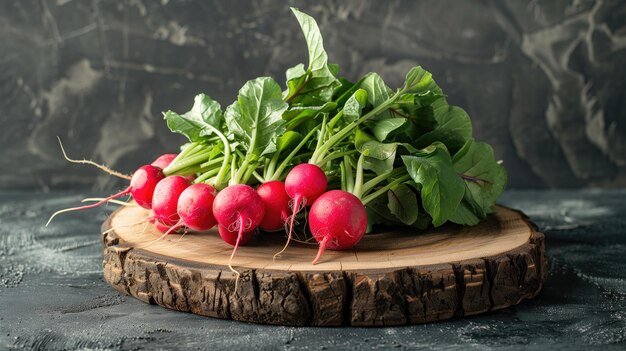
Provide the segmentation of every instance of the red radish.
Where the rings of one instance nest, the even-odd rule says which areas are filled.
[[[213,204],[213,213],[219,224],[226,226],[229,230],[238,229],[246,230],[256,228],[263,219],[265,211],[263,201],[253,188],[247,185],[241,184],[235,184],[227,187],[218,193]]]
[[[362,239],[367,227],[367,217],[365,207],[356,196],[348,192],[340,190],[331,190],[320,196],[313,204],[310,210],[308,220],[310,229],[314,237],[320,244],[317,255],[311,264],[316,264],[321,257],[325,249],[338,250],[343,250],[351,248]]]
[[[151,208],[152,199],[156,186],[161,180],[165,178],[161,169],[151,165],[144,165],[135,171],[130,181],[130,185],[124,190],[116,194],[110,196],[96,203],[89,205],[61,210],[54,213],[50,218],[46,224],[47,227],[49,224],[56,215],[66,212],[93,208],[108,202],[108,201],[125,195],[130,194],[141,207],[147,208]]]
[[[284,225],[287,220],[289,213],[289,203],[290,199],[285,190],[285,184],[280,181],[270,181],[257,186],[257,192],[264,204],[265,210],[265,215],[259,226],[259,228],[265,231],[276,231],[284,228]]]
[[[283,253],[287,248],[291,240],[295,218],[301,208],[313,203],[319,196],[323,194],[327,187],[328,182],[324,171],[319,167],[313,164],[306,163],[297,165],[288,173],[285,182],[285,189],[287,194],[293,201],[291,208],[292,212],[289,221],[289,228],[287,241],[282,250],[274,255],[274,258]]]
[[[161,180],[165,178],[161,168],[150,165],[144,165],[137,170],[133,175],[131,179],[129,188],[134,200],[143,208],[150,209],[152,202],[154,192],[157,185]]]
[[[188,187],[181,193],[177,203],[177,212],[181,220],[185,226],[193,230],[200,231],[204,231],[208,230],[217,224],[217,221],[213,215],[213,204],[217,191],[210,185],[202,183],[198,183]]]
[[[161,180],[156,186],[154,190],[154,194],[152,200],[152,208],[155,218],[164,224],[171,226],[180,225],[179,223],[180,217],[177,212],[177,206],[178,200],[181,194],[190,184],[188,180],[181,176],[170,176]]]
[[[218,231],[223,241],[230,245],[236,245],[238,237],[238,231],[230,231],[224,226],[218,224]],[[249,231],[243,232],[239,245],[245,245],[254,235],[256,230],[253,229]]]
[[[264,204],[261,198],[254,189],[247,185],[241,184],[235,184],[227,187],[220,191],[215,198],[213,205],[213,214],[220,225],[229,231],[237,231],[237,235],[233,250],[228,263],[230,270],[238,276],[236,282],[238,282],[239,272],[233,269],[232,264],[232,260],[238,248],[242,244],[244,237],[244,233],[254,230],[263,220],[265,211]]]
[[[163,154],[156,159],[150,164],[152,165],[164,169],[168,166],[169,166],[172,161],[177,157],[177,154]]]

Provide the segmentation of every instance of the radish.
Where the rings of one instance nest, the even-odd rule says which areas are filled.
[[[229,232],[238,232],[228,264],[231,271],[237,275],[237,282],[239,277],[240,273],[233,269],[232,264],[232,260],[239,246],[245,243],[244,238],[244,233],[252,231],[262,222],[265,213],[264,202],[254,189],[247,185],[241,184],[234,184],[225,188],[218,193],[213,203],[213,214],[220,226],[224,228]]]
[[[314,238],[319,242],[319,250],[312,264],[316,264],[319,260],[326,249],[337,250],[343,250],[351,248],[362,239],[367,227],[367,217],[365,208],[361,201],[354,195],[348,192],[340,190],[331,190],[320,196],[313,204],[310,210],[308,220],[310,229]]]
[[[324,172],[319,166],[309,163],[297,165],[288,173],[285,182],[285,190],[288,195],[293,201],[291,208],[292,212],[289,221],[289,228],[287,241],[282,250],[274,255],[275,258],[281,255],[287,248],[291,240],[295,218],[298,212],[305,206],[314,202],[319,196],[323,194],[327,187],[328,181]]]
[[[165,225],[175,226],[176,225],[180,226],[179,222],[180,217],[177,211],[177,206],[178,200],[182,192],[190,186],[190,184],[188,180],[181,176],[169,176],[161,180],[156,186],[154,190],[154,194],[152,200],[152,208],[155,218]]]
[[[285,190],[285,184],[280,181],[270,181],[262,184],[257,187],[257,192],[264,204],[265,210],[265,215],[259,226],[259,228],[265,231],[275,231],[283,229],[289,215],[289,206],[290,198]]]
[[[215,197],[217,193],[213,187],[207,184],[199,183],[188,187],[181,193],[177,203],[177,212],[183,224],[190,229],[198,231],[207,231],[217,224],[217,221],[213,215],[213,205]]]
[[[50,218],[46,224],[47,227],[54,217],[61,213],[92,208],[99,206],[111,200],[127,194],[131,194],[135,201],[142,207],[149,209],[151,206],[155,189],[158,183],[166,177],[163,174],[162,169],[151,165],[145,165],[136,170],[130,180],[130,185],[124,190],[116,194],[110,196],[100,201],[90,205],[65,209],[55,212]]]

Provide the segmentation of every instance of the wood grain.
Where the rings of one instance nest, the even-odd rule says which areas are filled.
[[[446,226],[421,232],[399,230],[367,235],[352,251],[328,251],[321,263],[314,266],[309,263],[315,255],[316,245],[295,243],[277,260],[271,258],[284,244],[284,235],[279,233],[261,233],[247,246],[240,249],[232,264],[242,274],[235,292],[235,275],[226,266],[232,247],[222,242],[216,232],[201,233],[174,234],[153,245],[144,247],[160,235],[151,225],[139,224],[126,226],[147,217],[149,212],[135,205],[117,210],[103,225],[103,230],[116,229],[104,235],[104,279],[119,291],[144,301],[173,309],[213,317],[268,324],[335,326],[339,325],[378,326],[424,323],[505,308],[535,296],[540,290],[547,274],[547,262],[544,252],[544,237],[521,212],[499,206],[493,215],[475,227]]]

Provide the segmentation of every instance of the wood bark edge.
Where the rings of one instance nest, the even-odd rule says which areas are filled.
[[[425,323],[478,314],[509,307],[536,296],[545,282],[548,271],[545,253],[545,238],[522,212],[517,211],[532,230],[528,243],[499,255],[438,265],[362,271],[322,272],[294,272],[248,269],[242,270],[237,292],[233,292],[235,285],[235,276],[227,268],[220,266],[203,266],[182,260],[170,260],[130,248],[113,232],[103,234],[104,254],[103,267],[105,280],[117,290],[151,304],[155,304],[171,309],[205,316],[256,323],[301,326],[386,326]],[[110,219],[103,224],[103,231],[110,227]]]

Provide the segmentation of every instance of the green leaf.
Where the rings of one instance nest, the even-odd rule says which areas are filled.
[[[364,78],[360,84],[360,88],[366,90],[368,102],[375,107],[383,103],[389,99],[393,94],[393,91],[385,84],[383,80],[378,74],[374,73],[368,73]]]
[[[312,71],[327,69],[327,55],[324,49],[322,36],[318,26],[314,18],[302,12],[295,8],[291,8],[291,9],[299,23],[304,34],[307,43],[309,55],[309,64],[308,68]]]
[[[391,118],[379,119],[366,122],[366,124],[373,133],[376,138],[380,141],[385,141],[391,133],[397,130],[403,126],[407,123],[407,119],[402,117],[397,118]]]
[[[470,197],[469,193],[466,188],[463,199],[449,220],[454,223],[464,225],[474,225],[478,224],[481,220],[485,218],[486,214],[478,204]]]
[[[464,110],[458,107],[448,105],[444,102],[436,104],[433,111],[434,116],[438,124],[437,128],[419,137],[414,144],[415,147],[422,148],[437,141],[443,143],[454,155],[472,136],[472,127],[470,118]]]
[[[418,202],[415,193],[407,186],[403,184],[398,184],[387,192],[388,198],[388,207],[390,211],[398,220],[407,225],[413,224],[418,219]]]
[[[464,190],[464,184],[461,178],[455,171],[448,151],[443,143],[435,143],[430,146],[411,155],[402,156],[403,161],[411,178],[417,183],[421,185],[421,195],[423,207],[432,217],[434,226],[439,226],[446,222],[454,213],[457,207],[463,198]]]
[[[505,168],[495,160],[493,149],[487,144],[469,140],[455,156],[453,160],[455,172],[459,173],[465,184],[465,191],[463,208],[459,209],[457,214],[454,218],[456,223],[463,224],[476,224],[476,219],[472,220],[470,213],[479,219],[484,218],[486,214],[490,212],[492,207],[501,194],[506,185],[507,179],[507,174]]]
[[[420,94],[430,92],[441,94],[441,89],[437,85],[432,77],[431,73],[425,70],[421,66],[417,66],[410,69],[406,76],[404,85],[403,90],[404,93],[415,93]]]
[[[302,77],[306,74],[306,71],[303,64],[301,63],[295,66],[288,69],[287,68],[286,74],[286,78],[289,85],[289,81]]]
[[[202,136],[211,135],[212,130],[206,126],[210,125],[216,129],[220,129],[223,117],[220,104],[205,94],[200,94],[195,97],[193,106],[191,110],[184,114],[180,115],[172,111],[168,111],[163,114],[168,127],[171,131],[185,135],[191,142],[195,142],[201,140]]]
[[[277,138],[277,151],[281,152],[288,149],[289,148],[296,145],[302,138],[302,136],[300,133],[293,131],[287,131],[282,135]]]
[[[343,115],[344,119],[348,122],[352,122],[358,119],[361,115],[361,111],[365,106],[367,102],[367,92],[363,89],[357,89],[348,99],[345,103],[343,110]]]
[[[362,130],[358,128],[355,134],[355,148],[365,156],[363,165],[364,169],[370,170],[379,175],[381,175],[392,171],[398,144],[396,143],[390,143],[386,144],[380,142]]]
[[[282,115],[289,105],[282,100],[282,93],[280,87],[272,78],[262,77],[249,81],[240,89],[237,101],[232,104],[226,109],[225,118],[229,130],[240,143],[245,147],[248,155],[260,156],[276,151],[276,137],[284,132],[284,122]]]
[[[287,121],[293,121],[297,119],[308,117],[314,117],[318,114],[324,112],[328,112],[333,110],[337,107],[336,103],[332,102],[327,102],[320,105],[314,106],[306,105],[299,103],[291,104],[288,109],[283,115],[283,119]]]
[[[304,71],[304,66],[299,65],[287,71],[287,77],[288,83],[287,100],[291,102],[304,102],[307,104],[319,104],[319,102],[326,102],[331,100],[333,93],[341,84],[336,77],[338,66],[328,64],[328,58],[323,46],[323,40],[318,26],[315,20],[310,16],[292,7],[291,9],[300,25],[306,40],[309,54],[309,61],[308,68]]]
[[[388,199],[383,196],[381,196],[368,203],[366,207],[366,211],[368,215],[368,225],[370,225],[370,220],[373,220],[372,225],[379,224],[393,225],[397,225],[401,224],[397,217],[391,213],[388,204]]]

